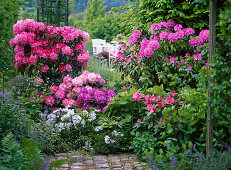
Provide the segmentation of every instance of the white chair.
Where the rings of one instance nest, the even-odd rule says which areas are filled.
[[[93,56],[96,56],[96,47],[98,46],[102,46],[100,45],[104,46],[106,44],[106,40],[100,39],[92,39],[92,44],[93,52]]]

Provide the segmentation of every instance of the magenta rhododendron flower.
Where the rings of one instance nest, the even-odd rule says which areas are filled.
[[[171,92],[170,91],[170,95],[174,97],[174,96],[178,94],[179,93]]]
[[[59,86],[53,85],[50,89],[51,94],[52,93],[55,93],[59,88]]]
[[[160,40],[167,39],[168,39],[168,35],[169,33],[165,31],[162,31],[159,36],[160,38]]]
[[[134,93],[132,98],[134,99],[132,100],[138,101],[142,100],[143,97],[142,94],[138,93],[140,92],[135,92],[137,93]]]
[[[182,64],[186,61],[186,59],[182,59],[180,60]]]
[[[45,73],[49,70],[49,66],[47,65],[42,65],[40,68],[41,71]]]
[[[66,84],[65,83],[61,83],[59,86],[59,90],[65,91],[66,89]]]
[[[170,60],[171,63],[173,63],[177,62],[177,58],[173,57],[171,57]]]
[[[191,71],[193,67],[194,66],[189,65],[188,68],[189,71]]]
[[[55,102],[55,101],[54,97],[50,96],[48,96],[47,98],[46,96],[45,103],[49,106],[53,106]]]
[[[174,27],[174,31],[178,31],[182,29],[183,28],[181,24],[176,24]]]
[[[63,78],[63,83],[65,83],[72,82],[72,78],[68,75]]]
[[[171,104],[174,103],[174,99],[172,97],[168,97],[163,101],[167,104]]]
[[[144,98],[146,103],[149,104],[151,102],[152,96],[148,94],[148,96],[147,94]]]
[[[196,60],[200,61],[202,59],[201,55],[197,54],[195,55],[194,56],[194,60]]]
[[[141,123],[142,121],[142,119],[139,119],[138,118],[137,123]]]

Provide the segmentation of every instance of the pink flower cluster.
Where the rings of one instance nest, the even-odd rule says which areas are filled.
[[[128,44],[132,45],[133,44],[137,42],[137,40],[141,38],[142,33],[138,30],[134,30],[131,36],[128,41]]]
[[[191,38],[190,41],[190,46],[195,47],[200,46],[206,42],[209,41],[209,30],[202,30],[199,34],[199,36],[194,37],[196,38]]]
[[[46,105],[55,107],[59,107],[63,106],[64,107],[68,106],[73,107],[77,107],[77,108],[81,107],[84,109],[88,109],[91,107],[95,107],[100,110],[104,107],[110,102],[110,98],[115,96],[116,95],[113,90],[107,90],[102,88],[102,87],[105,82],[105,81],[99,74],[91,73],[87,71],[84,71],[80,76],[76,77],[73,80],[70,76],[66,76],[63,78],[63,82],[58,85],[55,85],[51,86],[50,90],[50,94],[46,97],[45,102]]]
[[[195,31],[191,28],[185,28],[180,24],[176,24],[174,20],[169,20],[166,22],[162,21],[164,22],[156,23],[151,25],[151,33],[155,36],[151,39],[143,38],[141,33],[139,30],[135,30],[128,41],[128,44],[133,46],[130,46],[122,45],[121,49],[117,54],[117,58],[115,62],[116,64],[121,62],[125,65],[126,65],[131,62],[133,58],[126,58],[128,51],[131,53],[135,51],[138,51],[136,57],[139,61],[140,60],[145,57],[146,58],[150,58],[155,54],[154,51],[158,50],[160,47],[161,40],[162,41],[166,40],[172,43],[174,43],[189,36],[195,34]],[[209,39],[206,36],[206,31],[202,31],[201,36],[202,36],[204,40]],[[142,40],[139,44],[138,39]],[[135,50],[133,44],[136,44]],[[123,44],[125,43],[120,43]]]
[[[72,80],[73,85],[76,86],[80,87],[81,86],[86,85],[101,84],[101,85],[105,84],[105,80],[98,74],[93,73],[93,72],[91,73],[86,70],[81,74],[81,75],[77,77]]]
[[[146,105],[146,109],[151,112],[156,112],[158,108],[159,109],[163,108],[169,105],[181,104],[180,105],[185,104],[185,102],[180,102],[179,100],[175,99],[178,94],[179,93],[171,92],[170,92],[169,96],[165,98],[161,97],[157,97],[149,95],[149,94],[144,97],[144,104]],[[134,101],[141,101],[143,99],[143,95],[141,93],[137,92],[135,93],[134,93],[132,98],[133,98]]]
[[[89,60],[89,53],[83,51],[84,47],[83,41],[88,41],[89,37],[89,34],[81,30],[66,26],[62,27],[48,26],[41,22],[35,22],[33,19],[19,20],[13,27],[13,31],[16,36],[10,40],[10,46],[14,48],[15,53],[15,57],[14,62],[16,68],[23,72],[26,66],[33,67],[34,69],[34,65],[39,66],[42,75],[43,74],[49,72],[49,70],[58,70],[62,73],[72,73],[73,69],[80,70],[81,68],[85,68]],[[63,63],[59,65],[57,63]],[[50,75],[49,73],[45,75]]]

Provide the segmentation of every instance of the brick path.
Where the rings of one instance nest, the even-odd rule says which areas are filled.
[[[76,154],[72,154],[62,153],[60,154],[56,154],[54,158],[50,159],[53,160],[68,159],[68,162],[62,166],[62,170],[112,170],[141,170],[148,169],[143,167],[135,154],[127,154],[107,155],[98,155]]]

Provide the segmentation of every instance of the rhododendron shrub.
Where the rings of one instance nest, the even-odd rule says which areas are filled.
[[[91,109],[89,108],[94,107],[99,110],[104,110],[107,105],[111,100],[110,99],[116,95],[114,91],[111,89],[107,90],[103,88],[104,83],[105,85],[105,80],[98,74],[92,73],[85,70],[80,76],[73,78],[69,77],[68,75],[64,77],[62,82],[60,84],[52,85],[50,88],[50,92],[46,93],[44,98],[43,96],[41,102],[45,104],[47,108],[51,111],[52,109],[64,107],[82,108],[86,110]]]
[[[133,151],[145,158],[144,153],[148,154],[153,148],[155,151],[152,155],[154,159],[160,159],[164,160],[171,159],[173,155],[179,158],[185,147],[190,143],[200,145],[205,142],[205,130],[204,126],[205,120],[207,96],[205,93],[197,91],[188,87],[184,87],[180,92],[173,91],[166,93],[163,86],[153,86],[155,87],[140,91],[133,88],[128,91],[118,93],[116,97],[112,99],[111,103],[108,106],[104,113],[111,116],[120,117],[120,124],[127,127],[126,128],[130,133],[129,137]],[[205,147],[201,147],[199,151],[204,151]]]
[[[195,36],[195,31],[191,28],[183,28],[182,25],[176,23],[172,20],[168,20],[167,22],[162,22],[153,24],[149,33],[142,33],[138,30],[134,31],[128,41],[128,44],[120,41],[121,48],[117,55],[115,63],[116,67],[126,76],[128,75],[137,83],[142,87],[149,87],[152,85],[159,85],[164,84],[164,86],[175,90],[179,87],[190,85],[191,87],[195,87],[198,80],[198,75],[199,71],[206,63],[207,58],[206,43],[209,39],[209,30],[202,30],[199,34],[199,36]]]
[[[14,49],[15,53],[14,64],[15,62],[15,68],[24,73],[27,68],[29,74],[33,73],[36,74],[38,73],[44,80],[50,84],[55,82],[57,83],[61,82],[62,76],[69,74],[74,74],[78,73],[81,69],[86,67],[89,60],[89,53],[84,51],[84,46],[83,42],[88,41],[89,37],[88,33],[84,32],[84,31],[67,26],[62,27],[48,26],[41,22],[35,22],[33,19],[19,20],[13,27],[13,31],[15,35],[15,37],[11,39],[10,44]]]

